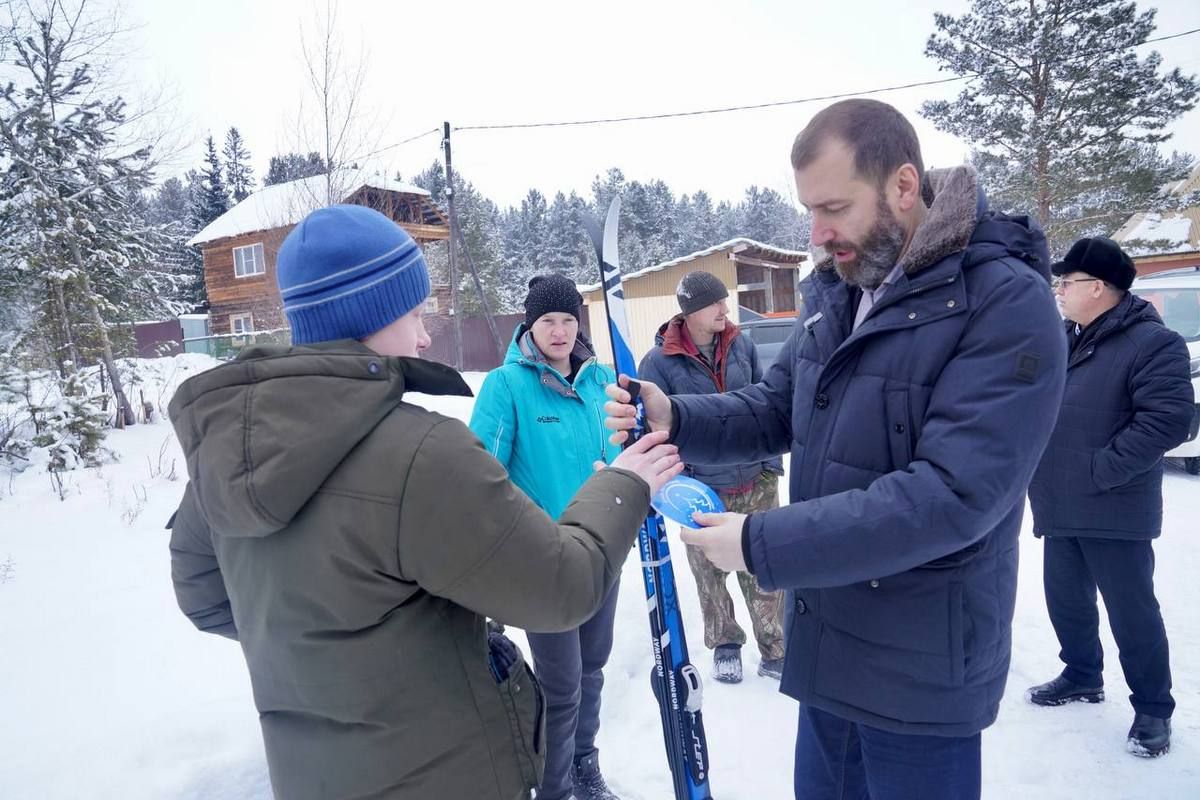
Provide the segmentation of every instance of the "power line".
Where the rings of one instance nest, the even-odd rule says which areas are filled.
[[[474,131],[528,129],[593,125],[680,118],[754,110],[844,99],[958,82],[1016,69],[1016,66],[1004,66],[990,70],[958,76],[880,87],[854,92],[849,92],[754,104],[687,111],[578,120],[519,123],[480,124],[453,127],[453,131]],[[365,159],[441,132],[440,126],[428,130],[362,155],[354,156],[351,160]],[[1127,47],[1136,47],[1185,37],[1200,33],[1200,27],[1178,33],[1154,38]],[[1050,64],[1066,63],[1111,51],[1106,49],[1074,54],[1074,55],[1045,63]]]
[[[808,97],[796,99],[698,110],[580,120],[522,123],[484,124],[455,127],[455,131],[502,130],[581,126],[690,117],[753,110],[851,98],[915,88],[939,85],[968,80],[1015,69],[1013,65],[966,75],[881,87],[860,91]],[[1154,38],[1127,47],[1135,47],[1193,35],[1200,32],[1199,28],[1178,33]],[[1066,63],[1104,53],[1111,50],[1097,50],[1078,54],[1044,63],[1050,64]]]
[[[441,127],[436,127],[431,129],[378,149],[364,154],[354,156],[346,160],[351,161],[366,159],[379,154],[402,146],[417,141],[433,134],[441,132]]]

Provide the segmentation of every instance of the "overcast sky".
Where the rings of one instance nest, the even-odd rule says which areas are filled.
[[[958,14],[969,6],[964,0],[898,2],[894,0],[691,2],[604,0],[600,2],[372,2],[343,0],[339,13],[339,37],[348,61],[365,63],[360,144],[365,151],[383,148],[449,120],[454,126],[584,119],[683,111],[829,95],[946,77],[923,53],[935,10]],[[141,88],[167,87],[166,118],[180,133],[181,155],[164,170],[164,177],[199,164],[206,134],[222,138],[231,124],[240,128],[252,153],[256,179],[261,179],[272,153],[321,147],[298,129],[306,88],[300,28],[314,29],[315,7],[311,0],[209,0],[203,3],[126,0],[124,12],[133,29],[127,67]],[[678,193],[705,189],[716,199],[737,200],[751,183],[794,195],[787,155],[793,137],[823,102],[717,115],[585,127],[506,131],[461,131],[453,136],[455,165],[483,192],[503,205],[517,203],[527,190],[578,192],[588,198],[594,175],[616,165],[631,179],[663,179]],[[927,165],[961,163],[968,148],[917,117],[922,100],[956,95],[961,83],[875,95],[908,113],[922,140]],[[369,166],[410,176],[440,157],[439,135],[385,151],[369,160]],[[1194,0],[1163,0],[1158,5],[1158,36],[1200,27],[1200,4]],[[1155,45],[1169,66],[1200,72],[1200,34]],[[1171,146],[1200,155],[1200,111],[1193,111],[1174,125]]]

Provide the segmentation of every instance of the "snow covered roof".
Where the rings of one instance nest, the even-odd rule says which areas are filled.
[[[1164,215],[1147,213],[1135,215],[1114,238],[1122,242],[1141,241],[1147,243],[1164,241],[1168,243],[1166,247],[1151,248],[1140,246],[1126,248],[1129,254],[1133,257],[1151,254],[1164,254],[1190,251],[1194,249],[1191,244],[1192,234],[1192,220],[1182,215]]]
[[[793,251],[766,244],[744,237],[737,237],[702,250],[632,272],[622,274],[622,281],[626,281],[727,250],[737,254],[749,250],[758,252],[748,255],[762,257],[766,260],[777,260],[784,264],[796,265],[810,259],[810,254],[805,251]],[[580,294],[598,290],[602,284],[598,283],[576,286]]]
[[[265,187],[253,193],[201,230],[186,243],[191,247],[217,240],[295,224],[310,212],[326,204],[327,184],[325,174]],[[365,187],[394,192],[429,197],[430,193],[420,187],[357,170],[343,170],[334,173],[334,190],[340,195],[335,202],[343,202]]]

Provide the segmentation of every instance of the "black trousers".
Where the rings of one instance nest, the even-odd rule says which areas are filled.
[[[546,800],[563,800],[572,794],[572,766],[581,759],[596,753],[595,741],[600,725],[601,695],[604,682],[603,670],[611,653],[614,637],[615,616],[620,585],[619,580],[593,617],[578,628],[566,632],[550,634],[528,633],[528,639],[533,656],[535,672],[544,690],[547,702],[545,774],[537,796]]]
[[[1060,658],[1066,665],[1062,676],[1078,685],[1090,687],[1103,685],[1103,652],[1099,636],[1098,590],[1103,598],[1127,684],[1131,690],[1130,701],[1137,712],[1168,719],[1176,706],[1172,696],[1167,636],[1153,586],[1155,558],[1151,542],[1092,538],[1046,537],[1044,543],[1044,586],[1049,615],[1061,647]]]

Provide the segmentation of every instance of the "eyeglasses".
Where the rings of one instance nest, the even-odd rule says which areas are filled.
[[[1053,291],[1064,291],[1068,285],[1073,283],[1094,282],[1105,282],[1101,279],[1095,278],[1075,279],[1056,278],[1052,280],[1051,285]]]

